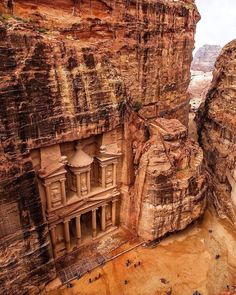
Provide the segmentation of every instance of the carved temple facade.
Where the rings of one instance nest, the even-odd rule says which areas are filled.
[[[56,145],[49,147],[39,149],[31,152],[35,165],[38,170],[38,182],[41,199],[44,207],[45,217],[48,223],[53,253],[55,259],[63,256],[83,245],[99,238],[117,228],[119,223],[120,192],[117,183],[117,166],[120,162],[122,157],[120,152],[108,152],[105,146],[101,145],[96,151],[96,147],[91,148],[91,143],[88,154],[86,151],[86,142],[65,143],[64,146]]]

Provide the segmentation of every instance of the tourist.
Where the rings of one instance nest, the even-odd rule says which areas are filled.
[[[72,288],[73,287],[72,283],[68,282],[67,284],[67,288]]]

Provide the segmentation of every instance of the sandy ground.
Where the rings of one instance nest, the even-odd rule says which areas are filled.
[[[216,218],[212,210],[208,210],[202,220],[180,233],[171,236],[163,241],[155,248],[148,248],[140,247],[119,257],[100,268],[96,269],[79,280],[72,281],[73,288],[69,289],[65,286],[60,289],[46,293],[50,295],[91,295],[95,294],[102,295],[160,295],[158,294],[190,295],[197,290],[203,295],[218,295],[220,291],[225,290],[227,285],[233,285],[236,281],[236,235],[232,230],[230,225]],[[89,284],[89,278],[93,279],[100,273],[102,277]],[[127,259],[131,260],[131,265],[127,267],[126,264]],[[139,261],[141,265],[136,267],[133,265]]]

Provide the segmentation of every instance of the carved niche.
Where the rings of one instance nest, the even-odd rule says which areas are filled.
[[[61,207],[65,205],[66,205],[66,193],[65,188],[66,174],[67,172],[64,167],[65,163],[61,162],[57,163],[54,163],[50,165],[39,170],[39,177],[42,181],[42,183],[45,189],[45,192],[47,204],[47,210],[50,211]]]
[[[98,176],[99,184],[103,189],[107,188],[112,187],[116,185],[116,171],[119,155],[110,154],[106,153],[106,149],[102,146],[100,149],[100,155],[96,157],[98,164],[99,178]]]

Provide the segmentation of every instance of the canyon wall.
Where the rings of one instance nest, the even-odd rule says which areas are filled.
[[[149,121],[142,118],[139,114],[131,113],[127,109],[125,124],[125,132],[126,138],[129,138],[129,155],[133,155],[132,169],[127,170],[132,185],[126,186],[123,182],[123,200],[121,214],[121,220],[131,229],[147,241],[157,241],[170,233],[184,229],[191,223],[203,214],[206,206],[206,196],[208,191],[207,184],[207,177],[203,165],[203,154],[202,150],[196,142],[188,137],[187,128],[176,119],[169,119],[159,118]]]
[[[44,32],[43,44],[49,39],[51,44],[54,40],[61,41],[61,55],[71,42],[78,53],[88,49],[94,55],[95,63],[99,63],[103,59],[108,60],[120,73],[125,83],[129,99],[133,102],[143,103],[142,113],[151,118],[158,116],[176,117],[187,125],[188,115],[188,97],[186,92],[190,79],[189,67],[192,60],[192,52],[194,45],[194,36],[196,23],[199,19],[199,15],[192,1],[167,1],[145,1],[131,0],[127,1],[119,0],[114,1],[106,0],[77,1],[76,5],[72,6],[72,1],[66,0],[55,3],[48,0],[41,3],[37,1],[28,1],[16,0],[14,6],[14,13],[21,16],[25,26],[37,23],[36,31]],[[71,59],[71,66],[76,67]]]
[[[236,216],[235,214],[236,202],[236,122],[235,118],[236,112],[236,39],[224,47],[221,54],[217,60],[215,69],[213,75],[213,80],[204,105],[202,105],[199,111],[200,140],[203,148],[208,169],[212,177],[212,200],[220,216],[228,219],[234,224],[236,224]]]
[[[204,213],[206,202],[206,195],[207,189],[205,173],[203,171],[203,154],[201,149],[197,143],[187,137],[187,128],[177,120],[158,119],[149,124],[150,135],[150,139],[145,143],[140,161],[137,177],[135,183],[136,206],[138,214],[136,220],[139,235],[150,241],[158,239],[169,233],[184,229],[188,225]]]
[[[147,120],[162,116],[168,118],[177,118],[187,126],[189,98],[186,91],[190,80],[190,66],[194,41],[195,26],[199,16],[193,1],[144,1],[105,0],[77,1],[74,6],[70,0],[50,1],[31,1],[15,0],[13,8],[14,17],[4,1],[0,5],[0,57],[0,76],[1,86],[0,93],[1,113],[0,128],[1,132],[0,191],[0,210],[1,214],[0,233],[0,251],[1,262],[0,275],[1,287],[0,294],[38,294],[43,285],[56,276],[48,232],[48,228],[38,191],[37,180],[30,155],[30,150],[56,144],[85,138],[123,127],[127,118],[125,114],[128,104]],[[124,130],[124,147],[123,183],[129,194],[129,187],[135,182],[135,161],[132,150],[133,144],[128,137],[129,131]],[[125,211],[123,218],[124,224],[129,224],[127,211],[132,209],[129,205],[125,208],[126,201],[133,204],[124,197],[123,207]],[[190,214],[185,225],[197,217],[197,214]],[[176,228],[166,229],[171,231],[184,228],[182,224]],[[204,206],[204,199],[201,208],[196,209],[200,215]],[[190,196],[188,203],[194,205]]]
[[[221,46],[217,45],[209,45],[207,44],[198,49],[193,58],[192,64],[191,66],[191,70],[196,71],[209,72],[213,71],[215,62],[220,53],[221,49],[222,49]]]

